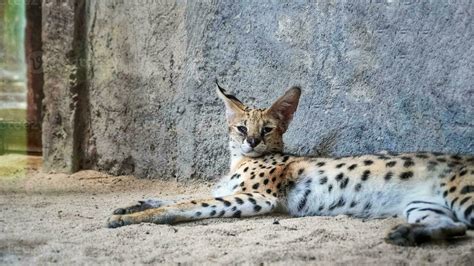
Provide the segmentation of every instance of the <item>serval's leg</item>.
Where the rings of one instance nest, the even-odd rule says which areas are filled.
[[[453,237],[465,235],[467,227],[464,223],[456,222],[456,219],[452,211],[447,207],[444,204],[432,201],[413,201],[408,204],[404,212],[406,218],[408,223],[395,226],[389,233],[385,239],[388,243],[405,246],[413,246],[427,241],[448,239]]]
[[[474,229],[474,165],[462,167],[452,175],[448,177],[447,181],[443,187],[445,188],[444,194],[447,206],[451,208],[458,220],[466,224],[469,228]]]
[[[193,200],[180,202],[175,204],[157,208],[149,209],[142,211],[129,214],[119,215],[114,215],[110,217],[107,223],[108,227],[113,228],[131,224],[145,223],[167,224],[171,224],[208,218],[221,217],[244,217],[253,216],[271,213],[277,205],[277,198],[258,193],[244,193],[227,196],[199,200]]]
[[[127,207],[115,209],[112,213],[118,215],[129,214],[142,211],[149,209],[157,208],[169,205],[175,204],[177,202],[172,200],[151,199],[147,199],[147,200],[138,201],[138,203]]]

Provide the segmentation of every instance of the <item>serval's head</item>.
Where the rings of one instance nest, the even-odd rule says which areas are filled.
[[[241,155],[251,157],[258,157],[264,154],[283,151],[283,135],[286,131],[290,123],[297,108],[301,92],[300,87],[292,87],[270,107],[265,109],[254,109],[250,108],[245,105],[233,95],[229,94],[221,87],[217,83],[217,92],[220,98],[224,101],[226,109],[226,115],[231,144],[230,142],[232,156]]]

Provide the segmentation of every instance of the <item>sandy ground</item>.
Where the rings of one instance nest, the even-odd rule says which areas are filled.
[[[105,221],[114,209],[148,197],[165,198],[174,198],[178,195],[186,194],[201,197],[209,193],[211,184],[195,183],[182,184],[170,181],[156,181],[137,179],[130,176],[115,177],[92,171],[84,171],[71,175],[50,173],[46,174],[34,170],[41,160],[29,158],[27,173],[8,169],[9,176],[0,177],[0,264],[114,264],[174,264],[178,263],[193,264],[268,264],[293,265],[312,264],[325,265],[329,264],[382,265],[424,265],[431,264],[474,265],[474,232],[470,231],[467,237],[447,242],[423,245],[419,247],[399,247],[386,244],[382,241],[387,229],[401,221],[396,219],[364,221],[343,216],[333,217],[315,217],[293,218],[285,216],[267,216],[248,219],[213,219],[171,226],[167,225],[142,224],[113,229],[105,229]],[[6,157],[0,157],[0,175],[6,168]]]

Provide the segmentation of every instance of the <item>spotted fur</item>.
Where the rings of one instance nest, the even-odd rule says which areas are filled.
[[[229,173],[220,180],[210,198],[172,202],[149,200],[130,207],[117,209],[108,221],[109,228],[145,222],[166,224],[218,217],[244,217],[266,214],[278,211],[295,216],[323,215],[330,216],[342,214],[364,218],[377,218],[400,216],[406,218],[406,223],[394,227],[385,238],[387,242],[399,245],[415,245],[428,241],[445,239],[465,235],[467,228],[474,228],[474,156],[451,155],[425,152],[396,154],[386,153],[333,158],[292,156],[284,153],[282,138],[296,110],[300,95],[300,88],[292,87],[268,109],[251,109],[219,86],[217,92],[225,104],[230,140],[231,164]]]

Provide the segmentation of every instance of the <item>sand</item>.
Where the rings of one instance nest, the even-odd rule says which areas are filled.
[[[138,224],[111,230],[105,227],[106,219],[114,209],[150,197],[171,199],[184,194],[204,198],[209,192],[212,184],[203,182],[185,183],[138,179],[131,176],[111,176],[93,171],[84,171],[70,175],[65,174],[45,173],[35,170],[40,160],[30,158],[29,169],[26,173],[10,171],[8,176],[0,177],[0,264],[81,264],[197,264],[260,264],[299,265],[308,264],[327,265],[331,264],[378,265],[424,265],[431,264],[474,265],[474,231],[469,231],[468,236],[447,242],[427,244],[417,247],[398,247],[384,243],[383,238],[388,229],[402,220],[390,219],[365,221],[344,216],[330,217],[312,217],[294,218],[282,215],[277,215],[237,219],[211,219],[175,225]],[[0,162],[0,174],[3,167]],[[5,163],[5,157],[0,158]]]

